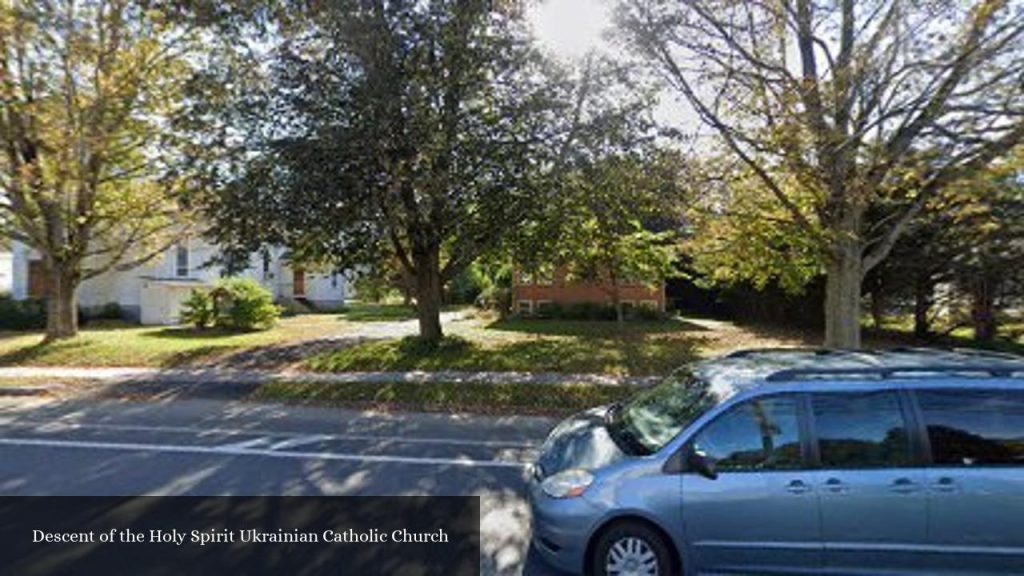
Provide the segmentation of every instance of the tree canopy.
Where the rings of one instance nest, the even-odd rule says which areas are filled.
[[[739,164],[744,187],[750,178],[814,247],[828,276],[825,345],[856,348],[860,341],[860,294],[863,275],[883,261],[911,222],[940,190],[1003,155],[1024,137],[1024,106],[1019,79],[1024,69],[1024,5],[998,0],[967,2],[909,3],[899,0],[841,1],[823,4],[805,0],[778,2],[621,0],[617,17],[634,49],[693,110],[724,151]],[[897,209],[869,223],[866,218],[869,207],[893,198],[883,204]]]

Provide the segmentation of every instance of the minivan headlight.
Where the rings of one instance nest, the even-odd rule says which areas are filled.
[[[574,498],[582,495],[585,491],[592,483],[594,479],[593,475],[588,471],[580,469],[571,469],[560,472],[549,477],[542,481],[540,487],[545,494],[553,498]]]

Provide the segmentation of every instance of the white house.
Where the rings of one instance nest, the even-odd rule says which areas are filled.
[[[125,318],[149,325],[178,324],[182,303],[194,288],[210,288],[224,273],[223,267],[212,263],[219,249],[200,239],[189,239],[180,243],[142,266],[126,271],[110,271],[82,283],[79,292],[79,306],[86,312],[95,312],[115,303]],[[308,271],[291,264],[284,249],[274,247],[266,258],[257,252],[250,257],[250,266],[237,276],[254,278],[271,291],[277,302],[321,310],[337,309],[343,306],[350,292],[345,274]],[[14,243],[12,292],[15,299],[45,298],[46,288],[43,263],[34,250],[22,244]]]
[[[10,293],[12,289],[13,277],[13,257],[11,253],[6,251],[0,251],[0,295],[2,295]]]

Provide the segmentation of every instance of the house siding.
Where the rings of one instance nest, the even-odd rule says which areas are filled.
[[[179,276],[176,247],[171,248],[144,264],[127,271],[112,270],[83,282],[79,289],[79,307],[87,313],[96,312],[111,304],[119,305],[124,318],[145,324],[164,325],[177,324],[180,320],[181,304],[193,288],[209,288],[223,276],[224,268],[213,263],[220,252],[217,247],[199,239],[191,239],[187,241],[188,253],[188,275]],[[253,278],[270,291],[280,303],[291,299],[291,271],[282,248],[271,248],[268,271],[264,272],[262,255],[254,253],[250,258],[249,267],[235,276]],[[316,308],[331,309],[342,307],[350,292],[345,275],[339,273],[337,283],[332,283],[330,274],[306,274],[307,298]],[[15,243],[12,266],[12,294],[17,299],[30,298],[28,272],[31,261],[39,259],[39,255],[29,247]]]

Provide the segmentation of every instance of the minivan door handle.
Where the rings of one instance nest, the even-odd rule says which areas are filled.
[[[932,484],[932,489],[937,492],[956,492],[956,484],[952,477],[942,477]]]
[[[833,493],[839,493],[847,491],[847,487],[840,479],[832,477],[826,480],[825,485],[826,490]]]
[[[909,478],[902,477],[894,480],[890,485],[890,490],[893,492],[905,494],[915,492],[919,490],[919,486]]]
[[[811,486],[804,482],[800,480],[793,480],[786,486],[786,490],[791,493],[796,494],[803,494],[808,492],[811,490]]]

